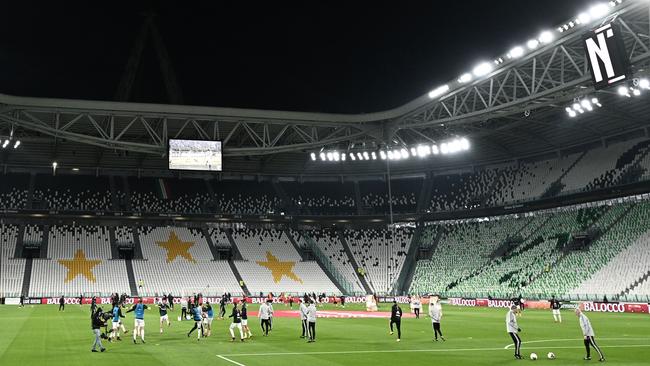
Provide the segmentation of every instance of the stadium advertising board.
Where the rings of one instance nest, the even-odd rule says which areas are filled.
[[[620,29],[615,23],[608,23],[597,28],[585,34],[583,37],[584,46],[595,89],[603,89],[617,82],[625,80],[629,73],[629,64],[624,44],[620,35]]]
[[[583,302],[581,305],[582,310],[589,312],[602,312],[625,313],[649,313],[649,307],[647,303],[616,303],[610,302],[606,303],[602,302]]]
[[[214,171],[222,171],[222,141],[192,140],[169,139],[168,154],[168,168],[174,170]]]

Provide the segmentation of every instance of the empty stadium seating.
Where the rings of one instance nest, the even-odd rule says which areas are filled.
[[[18,235],[18,227],[13,225],[3,225],[0,225],[0,297],[15,297],[20,296],[22,289],[23,277],[25,265],[25,259],[14,258],[14,252],[16,247],[16,243]]]
[[[352,230],[345,230],[344,233],[348,244],[359,267],[364,269],[366,273],[366,278],[374,292],[380,294],[386,294],[391,292],[398,278],[407,253],[409,248],[413,231],[411,228],[396,228],[392,230],[382,229]]]
[[[248,289],[253,293],[272,291],[276,293],[284,292],[288,293],[323,292],[330,294],[337,294],[341,291],[333,284],[315,261],[302,261],[301,255],[295,249],[284,231],[280,230],[252,228],[234,230],[232,236],[244,260],[234,262]]]

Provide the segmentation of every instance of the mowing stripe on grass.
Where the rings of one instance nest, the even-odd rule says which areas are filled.
[[[503,351],[504,348],[499,347],[497,348],[463,348],[441,349],[428,349],[384,350],[368,350],[346,351],[327,351],[305,352],[288,352],[266,353],[247,353],[233,354],[217,355],[218,358],[226,359],[225,356],[232,357],[244,357],[267,356],[289,356],[293,355],[297,356],[310,355],[327,355],[350,354],[363,354],[386,353],[404,353],[427,352],[433,353],[442,352],[459,352],[494,351]],[[600,346],[602,348],[631,348],[650,347],[650,344],[638,344],[636,345],[622,345]],[[585,346],[558,346],[553,349],[583,349]],[[527,348],[531,350],[536,348]]]

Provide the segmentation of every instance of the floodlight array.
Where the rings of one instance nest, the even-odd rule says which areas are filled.
[[[486,76],[492,73],[496,67],[508,61],[512,61],[522,57],[528,52],[532,52],[541,46],[551,43],[557,36],[556,32],[551,30],[543,30],[537,37],[529,39],[524,45],[517,45],[511,48],[509,52],[493,60],[493,62],[484,61],[478,62],[471,72],[464,73],[457,78],[455,83],[453,82],[441,85],[431,90],[428,94],[429,99],[443,99],[448,92],[465,84]],[[562,33],[580,25],[588,24],[594,21],[601,19],[609,14],[613,8],[622,3],[623,0],[613,0],[608,3],[604,2],[599,2],[594,4],[585,11],[566,23],[558,27],[555,31]]]
[[[598,108],[602,108],[602,104],[598,98],[594,97],[584,97],[584,98],[577,100],[571,105],[566,107],[565,110],[569,117],[573,118],[581,114],[591,112]]]
[[[345,151],[331,150],[329,151],[311,152],[310,157],[312,161],[330,162],[353,161],[386,160],[406,160],[414,158],[426,158],[435,155],[448,155],[470,150],[470,144],[468,138],[457,138],[437,144],[420,144],[409,147],[398,147],[375,150],[365,150]]]

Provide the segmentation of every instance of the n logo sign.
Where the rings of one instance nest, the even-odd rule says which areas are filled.
[[[619,30],[613,23],[609,23],[584,35],[584,43],[591,72],[594,83],[596,89],[602,89],[627,78],[629,67],[628,61],[623,43],[621,39]]]

